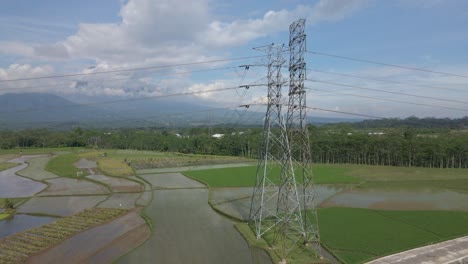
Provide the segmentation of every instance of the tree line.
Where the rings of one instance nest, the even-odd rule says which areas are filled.
[[[353,124],[336,124],[318,127],[314,126],[309,126],[310,140],[313,162],[318,163],[362,164],[373,165],[430,167],[441,168],[468,168],[468,130],[464,129],[432,128],[410,128],[406,127],[373,129],[356,128]],[[209,127],[172,130],[164,129],[119,129],[97,130],[76,128],[70,131],[52,131],[45,129],[37,129],[17,131],[0,131],[0,149],[27,148],[66,147],[90,147],[116,149],[131,149],[217,155],[241,156],[251,158],[257,158],[262,148],[263,130],[259,127]],[[219,138],[213,138],[212,134],[224,134]]]

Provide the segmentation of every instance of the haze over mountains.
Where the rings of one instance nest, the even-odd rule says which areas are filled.
[[[233,124],[242,125],[261,125],[264,113],[240,110],[218,109],[185,101],[180,101],[168,99],[159,99],[131,100],[113,97],[106,97],[96,98],[93,103],[83,103],[76,103],[57,95],[46,93],[9,93],[0,95],[0,129],[19,129],[34,128],[67,129],[79,126],[93,128],[116,127],[177,127],[207,125]],[[348,121],[348,122],[359,121],[355,119],[320,118],[310,118],[315,123],[324,123]]]

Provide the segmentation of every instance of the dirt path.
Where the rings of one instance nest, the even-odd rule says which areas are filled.
[[[29,258],[26,263],[108,263],[134,248],[143,242],[148,238],[150,231],[144,220],[140,216],[137,210],[133,210],[129,213],[116,219],[109,223],[95,227],[78,234],[49,249]]]
[[[418,248],[403,252],[381,258],[367,263],[368,264],[387,264],[391,263],[406,264],[416,263],[435,264],[468,263],[468,236],[451,240],[427,246]]]

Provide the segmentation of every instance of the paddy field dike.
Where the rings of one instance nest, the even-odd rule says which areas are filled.
[[[257,241],[248,223],[251,197],[255,183],[256,161],[237,157],[213,156],[126,150],[106,150],[75,148],[53,149],[23,149],[21,155],[18,150],[0,150],[0,263],[64,263],[96,262],[103,263],[277,263],[279,259],[272,247],[272,242],[268,235]],[[423,260],[429,263],[436,263],[443,258],[450,262],[450,255],[462,259],[464,252],[454,248],[465,246],[464,236],[468,236],[468,171],[461,169],[439,169],[354,165],[338,165],[314,164],[315,200],[322,249],[300,246],[288,256],[288,263],[387,263],[390,258],[394,261],[405,259],[399,253],[410,250],[424,250],[424,246],[436,246],[440,243],[453,243],[452,251],[435,250],[434,256]],[[418,251],[411,251],[416,257]]]

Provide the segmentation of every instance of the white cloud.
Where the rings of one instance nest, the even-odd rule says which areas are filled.
[[[29,45],[26,44],[21,42],[9,41],[0,41],[0,54],[7,55],[17,55],[25,57],[30,57],[34,55],[34,48]]]
[[[50,60],[57,64],[70,65],[75,61],[94,60],[95,66],[76,70],[85,73],[158,65],[167,65],[180,63],[218,59],[225,57],[233,46],[238,47],[258,38],[274,33],[287,31],[289,23],[301,17],[306,17],[311,25],[324,21],[337,21],[364,6],[367,0],[322,0],[312,5],[299,5],[292,9],[270,10],[260,17],[255,19],[238,18],[228,22],[217,19],[216,10],[211,9],[214,4],[208,0],[196,0],[192,1],[178,0],[130,0],[123,3],[120,11],[121,21],[117,23],[82,23],[75,34],[55,43],[28,44],[13,42],[0,42],[0,50],[3,54],[22,56],[25,61],[40,61],[46,63]],[[233,86],[233,80],[197,81],[190,80],[190,76],[183,76],[158,81],[153,78],[137,79],[139,73],[122,73],[93,77],[103,79],[128,78],[127,80],[115,81],[92,82],[93,76],[61,80],[42,80],[34,85],[50,86],[40,90],[59,91],[63,93],[83,93],[91,95],[103,94],[116,95],[122,94],[136,96],[154,95],[186,90],[191,91],[220,87]],[[35,67],[36,71],[43,68],[42,74],[37,75],[19,69],[26,66],[11,65],[10,68],[0,69],[0,78],[5,79],[31,77],[43,75],[60,74],[48,65]],[[218,66],[222,63],[203,66],[207,68]],[[215,94],[202,95],[207,99]],[[167,70],[168,74],[176,70]],[[28,66],[32,72],[34,67]],[[31,86],[30,82],[24,86]],[[82,85],[76,85],[79,81]]]

